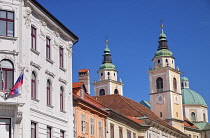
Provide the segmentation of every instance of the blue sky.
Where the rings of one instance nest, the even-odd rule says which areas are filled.
[[[38,2],[44,6],[48,10],[74,33],[80,38],[78,43],[73,48],[73,80],[74,82],[78,81],[78,70],[87,68],[91,70],[91,83],[94,79],[98,79],[97,71],[99,68],[102,62],[103,49],[105,48],[105,36],[108,35],[109,47],[111,51],[113,63],[118,71],[118,77],[123,79],[124,87],[124,96],[132,99],[136,101],[149,100],[149,83],[147,71],[152,62],[151,61],[157,49],[158,43],[157,43],[160,32],[160,19],[164,19],[164,30],[167,37],[169,47],[176,59],[175,63],[180,69],[180,71],[185,72],[180,76],[185,76],[189,78],[190,82],[190,88],[199,93],[204,97],[208,105],[210,106],[210,49],[210,0],[134,0],[51,0],[38,0]],[[93,96],[93,87],[91,93]]]

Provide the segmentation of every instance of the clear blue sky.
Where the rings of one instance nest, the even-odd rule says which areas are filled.
[[[201,94],[205,99],[208,105],[210,106],[210,36],[210,0],[37,0],[74,33],[80,38],[78,43],[73,48],[73,80],[74,82],[78,81],[78,70],[87,68],[91,70],[91,83],[94,79],[98,79],[97,71],[99,68],[102,62],[103,49],[105,48],[105,37],[107,33],[109,37],[109,47],[111,51],[113,63],[118,71],[118,77],[123,79],[124,87],[124,96],[132,99],[136,101],[149,100],[149,83],[147,71],[152,62],[151,61],[157,49],[158,43],[157,43],[160,32],[160,19],[164,19],[164,30],[167,36],[168,45],[173,54],[176,59],[176,64],[180,69],[180,71],[184,72],[181,76],[185,76],[189,78],[190,82],[190,88]],[[91,93],[93,96],[93,87]]]

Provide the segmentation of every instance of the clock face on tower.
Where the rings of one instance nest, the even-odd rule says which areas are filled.
[[[164,103],[164,97],[161,93],[161,95],[157,95],[156,97],[156,101],[159,105],[160,104]]]
[[[179,102],[178,95],[174,95],[174,103],[179,104]]]

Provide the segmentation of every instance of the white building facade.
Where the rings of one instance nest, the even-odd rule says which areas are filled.
[[[1,81],[0,96],[0,137],[9,138],[73,138],[73,117],[72,94],[72,46],[78,41],[78,37],[68,29],[37,2],[34,0],[0,0],[0,57]],[[6,96],[11,90],[19,75],[24,70],[23,86],[19,89],[19,94]]]

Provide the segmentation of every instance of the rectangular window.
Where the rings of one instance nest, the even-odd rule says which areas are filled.
[[[136,133],[133,133],[133,138],[136,138]]]
[[[103,136],[103,131],[102,122],[100,121],[98,122],[99,134],[99,138],[102,138]]]
[[[9,36],[13,37],[14,35],[14,12],[8,11],[0,10],[0,35],[3,36]]]
[[[64,62],[63,64],[64,60],[63,49],[61,46],[59,49],[59,55],[60,67],[64,68],[62,67],[64,67]]]
[[[0,133],[1,131],[0,135],[6,138],[11,138],[11,119],[7,118],[0,118]]]
[[[31,138],[36,138],[36,123],[32,122],[31,123]]]
[[[131,131],[127,130],[127,138],[131,138]]]
[[[119,129],[119,138],[123,138],[123,131],[121,127]]]
[[[46,37],[46,58],[49,59],[50,59],[51,55],[50,56],[51,50],[50,52],[51,48],[50,40],[51,42],[50,38]]]
[[[86,128],[85,115],[83,114],[81,114],[81,129],[84,134],[86,132]]]
[[[64,92],[62,86],[60,89],[60,111],[64,111]]]
[[[94,135],[94,119],[92,118],[90,118],[90,123],[91,135]]]
[[[52,138],[52,128],[51,127],[47,127],[47,138]]]
[[[114,138],[114,125],[112,124],[110,124],[110,137],[113,138]]]
[[[32,26],[31,27],[31,48],[35,50],[36,50],[36,28]]]
[[[60,138],[65,138],[65,132],[62,130],[60,130]]]

